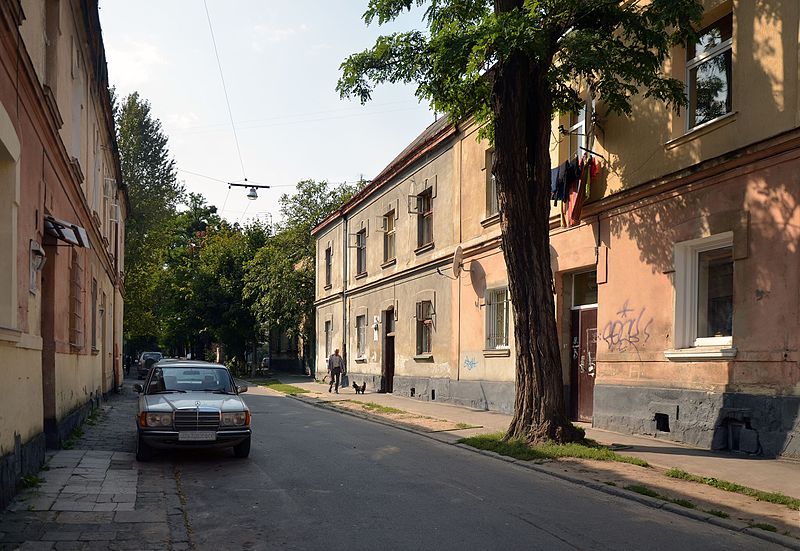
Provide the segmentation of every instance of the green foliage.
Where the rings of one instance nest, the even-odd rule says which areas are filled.
[[[496,433],[464,438],[460,442],[479,449],[487,450],[522,460],[532,460],[570,458],[590,459],[604,461],[612,461],[632,464],[644,467],[649,467],[647,462],[639,458],[617,454],[606,447],[589,440],[584,443],[557,444],[553,443],[531,445],[519,439],[505,439],[503,433]]]
[[[751,526],[749,527],[759,528],[759,529],[771,532],[777,532],[777,528],[773,525],[766,523],[754,523],[749,525]]]
[[[694,475],[680,469],[674,468],[669,470],[665,473],[668,477],[705,484],[723,490],[749,496],[761,501],[784,505],[793,510],[800,510],[800,499],[788,496],[778,492],[766,492],[719,479]]]
[[[729,514],[723,511],[714,509],[709,509],[711,510],[705,510],[703,511],[707,513],[720,518],[729,518]]]
[[[22,483],[23,487],[28,488],[35,488],[39,486],[44,480],[36,475],[31,474],[27,474],[22,477]]]
[[[375,413],[384,414],[402,414],[407,412],[399,409],[388,406],[384,406],[376,403],[370,402],[360,403],[361,406],[368,411]]]
[[[448,113],[454,122],[473,114],[480,123],[491,123],[501,106],[493,102],[492,77],[502,72],[505,64],[513,60],[524,59],[549,82],[548,96],[533,99],[547,102],[557,113],[576,110],[580,94],[586,89],[604,104],[608,112],[630,113],[632,96],[641,93],[675,107],[686,104],[683,83],[664,74],[662,66],[673,45],[683,43],[694,34],[693,25],[698,23],[703,9],[698,0],[654,0],[650,2],[604,2],[596,0],[523,0],[507,2],[496,12],[494,0],[370,0],[364,18],[366,23],[386,24],[414,7],[426,6],[423,19],[427,32],[416,30],[379,37],[373,47],[350,56],[341,65],[342,74],[336,88],[343,97],[356,97],[363,103],[370,100],[375,86],[385,82],[415,83],[417,96],[438,111]],[[484,129],[490,135],[495,128],[490,124]]]
[[[259,386],[264,386],[273,390],[287,394],[292,395],[308,393],[309,391],[305,389],[289,384],[285,384],[280,381],[276,379],[269,379],[263,383],[259,383]]]
[[[641,495],[658,499],[662,497],[659,493],[644,485],[634,484],[636,485],[626,485],[625,489],[632,491]]]
[[[310,231],[358,191],[359,186],[342,185],[332,188],[325,182],[306,180],[298,183],[296,195],[282,195],[280,202],[282,223],[276,228],[277,232],[269,238],[248,263],[244,279],[243,295],[256,319],[265,328],[283,328],[290,337],[303,337],[308,343],[314,336],[315,266],[316,244]]]

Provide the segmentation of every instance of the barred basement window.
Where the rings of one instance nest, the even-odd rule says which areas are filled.
[[[509,310],[508,291],[506,288],[487,290],[485,303],[486,311],[486,349],[489,350],[503,348],[507,348],[509,344]]]

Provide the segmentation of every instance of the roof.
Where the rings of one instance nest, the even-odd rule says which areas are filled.
[[[331,222],[352,210],[374,191],[379,188],[426,153],[433,149],[456,132],[456,125],[450,122],[447,117],[442,117],[430,125],[407,146],[366,186],[338,209],[329,215],[313,228],[311,234],[315,235]]]

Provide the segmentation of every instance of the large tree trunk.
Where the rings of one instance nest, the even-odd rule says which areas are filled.
[[[516,394],[513,418],[506,437],[524,439],[532,443],[545,441],[568,442],[581,439],[582,433],[572,425],[566,415],[563,391],[563,382],[554,309],[553,282],[550,261],[549,234],[550,162],[549,149],[552,109],[546,72],[533,64],[526,56],[518,55],[504,61],[497,66],[493,88],[493,107],[495,115],[495,160],[492,168],[498,185],[503,250],[507,267],[514,318],[514,328],[516,343]]]

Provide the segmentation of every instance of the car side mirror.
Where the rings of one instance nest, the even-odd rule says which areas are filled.
[[[246,393],[248,391],[248,387],[244,385],[240,385],[238,386],[237,387],[237,393],[242,394],[242,393]]]
[[[138,393],[142,393],[144,389],[143,388],[142,384],[137,383],[133,385],[133,390],[137,392]]]

